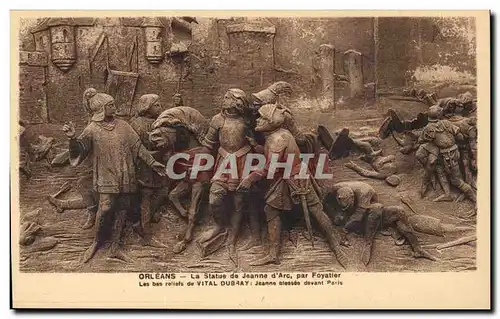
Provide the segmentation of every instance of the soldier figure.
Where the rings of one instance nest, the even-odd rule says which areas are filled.
[[[280,234],[281,230],[281,214],[292,210],[292,205],[301,203],[303,208],[308,228],[309,212],[316,219],[324,232],[331,247],[341,265],[345,268],[348,262],[347,258],[341,249],[332,223],[324,212],[320,198],[320,190],[314,178],[310,175],[305,178],[298,175],[301,171],[302,166],[299,148],[291,132],[283,128],[285,121],[285,111],[276,105],[269,104],[262,106],[259,110],[260,117],[257,121],[256,131],[267,133],[265,148],[266,165],[243,179],[238,187],[238,191],[246,191],[257,181],[265,178],[271,168],[272,158],[277,157],[277,161],[289,165],[288,157],[293,156],[293,163],[290,168],[290,178],[285,177],[282,169],[277,169],[274,173],[269,190],[265,197],[265,214],[269,237],[269,253],[261,259],[250,264],[252,265],[264,265],[272,263],[279,263]]]
[[[470,185],[474,188],[476,188],[476,183],[474,178],[473,173],[477,172],[477,131],[476,116],[472,117],[456,119],[451,122],[460,128],[460,132],[464,137],[464,141],[458,143],[459,148],[464,171],[465,182]]]
[[[159,176],[166,176],[165,166],[154,159],[141,142],[137,134],[127,122],[114,117],[116,109],[113,97],[107,94],[91,92],[87,97],[89,109],[92,115],[91,121],[78,138],[75,137],[75,129],[72,123],[64,124],[63,130],[69,139],[69,152],[71,165],[76,166],[82,163],[88,156],[92,156],[93,162],[93,188],[99,195],[99,204],[96,218],[98,222],[93,243],[84,254],[83,262],[88,262],[99,248],[105,234],[104,223],[109,216],[113,216],[114,228],[111,238],[111,257],[125,260],[129,259],[118,249],[127,213],[134,205],[134,196],[137,190],[137,184],[135,163],[140,159],[148,164]]]
[[[464,140],[464,136],[460,132],[459,127],[446,120],[440,120],[442,108],[438,106],[432,106],[428,112],[428,119],[429,123],[424,128],[417,143],[420,145],[427,143],[439,149],[439,162],[443,165],[444,171],[450,180],[451,184],[461,190],[471,201],[476,202],[476,194],[470,185],[464,182],[461,173],[459,165],[460,153],[457,145],[457,141],[461,142]],[[450,196],[445,193],[441,197]]]
[[[165,201],[168,190],[167,179],[163,178],[154,172],[146,163],[141,162],[137,164],[137,180],[139,185],[138,204],[138,212],[133,215],[133,228],[142,238],[145,245],[164,247],[160,244],[152,237],[151,222],[158,222],[160,218],[160,206]],[[137,109],[137,115],[131,119],[130,124],[139,136],[143,145],[151,152],[155,151],[149,139],[149,134],[151,131],[153,123],[162,111],[162,107],[159,96],[155,94],[147,94],[140,97]],[[153,156],[158,162],[163,162],[164,152],[156,151]]]
[[[211,151],[217,151],[217,156],[214,167],[214,175],[211,182],[209,200],[209,207],[210,213],[215,223],[215,227],[202,234],[199,239],[199,243],[202,244],[209,241],[225,231],[225,210],[224,205],[227,197],[231,197],[233,202],[235,211],[231,218],[231,225],[232,231],[229,235],[229,244],[230,258],[236,263],[236,246],[237,236],[247,202],[247,194],[236,192],[245,163],[246,156],[257,144],[250,128],[244,117],[244,112],[249,103],[246,95],[241,89],[229,89],[225,94],[221,112],[212,118],[209,129],[202,143],[206,147]],[[221,171],[229,165],[237,172],[236,176]]]
[[[342,245],[346,246],[350,245],[346,234],[353,233],[358,233],[363,235],[365,241],[361,257],[362,261],[366,266],[370,262],[373,249],[373,242],[377,231],[391,228],[393,234],[396,240],[399,240],[401,236],[407,240],[414,251],[414,256],[426,258],[432,260],[437,260],[422,248],[407,218],[407,215],[401,207],[397,206],[389,206],[385,207],[378,202],[378,197],[376,191],[367,183],[356,181],[338,183],[329,188],[327,197],[325,199],[325,205],[329,208],[333,210],[335,224],[343,226],[345,234]]]

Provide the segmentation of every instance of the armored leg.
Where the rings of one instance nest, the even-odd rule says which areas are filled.
[[[465,182],[475,189],[476,189],[476,182],[475,182],[471,168],[471,158],[469,153],[466,149],[461,152],[461,161],[463,165],[464,172]]]
[[[382,223],[382,227],[389,226],[395,226],[398,232],[405,237],[414,252],[414,256],[418,258],[419,257],[426,258],[432,260],[438,260],[422,248],[415,233],[414,228],[419,228],[419,231],[423,231],[422,227],[418,227],[420,224],[426,224],[425,222],[423,223],[421,219],[413,226],[411,220],[412,216],[422,216],[420,215],[408,215],[401,206],[387,206],[383,208]],[[430,224],[434,224],[432,220]]]
[[[75,198],[64,200],[58,199],[55,195],[50,195],[46,198],[52,206],[53,205],[58,213],[62,213],[66,210],[77,209],[82,209],[86,208],[90,211],[94,211],[94,219],[97,205],[94,197],[93,190],[93,176],[90,174],[79,179],[77,183],[77,189],[81,196],[80,198]],[[92,225],[89,228],[93,226],[93,222]]]
[[[355,163],[351,161],[348,163],[344,164],[344,166],[354,171],[360,175],[364,177],[379,179],[383,180],[383,179],[387,178],[387,175],[379,172],[365,169]]]
[[[381,150],[376,151],[374,150],[369,142],[362,141],[358,139],[352,139],[354,149],[355,149],[361,153],[362,153],[369,156],[376,156],[380,154],[381,152]]]
[[[199,241],[201,243],[208,241],[216,236],[225,230],[225,222],[224,201],[227,195],[227,191],[225,187],[218,183],[212,183],[210,188],[209,201],[209,209],[211,217],[214,223],[214,227],[205,232],[200,236]]]
[[[448,177],[442,164],[443,163],[438,163],[436,166],[436,174],[438,178],[440,184],[443,190],[443,194],[435,199],[434,201],[436,202],[441,201],[452,201],[453,199],[451,195],[450,186],[450,184],[448,180]]]
[[[229,254],[232,261],[237,265],[237,258],[236,245],[241,224],[244,214],[246,203],[247,198],[246,193],[235,192],[232,194],[235,211],[231,216],[231,231],[228,238],[229,246]]]
[[[402,220],[396,222],[397,228],[400,232],[408,241],[411,247],[414,252],[414,257],[419,258],[419,257],[424,258],[435,261],[438,259],[433,256],[423,249],[420,244],[417,237],[408,224]]]
[[[365,222],[364,237],[364,244],[361,257],[363,263],[366,267],[370,261],[373,248],[374,238],[381,225],[382,213],[382,207],[373,207],[375,208],[369,209],[367,217]]]
[[[349,262],[346,255],[342,250],[340,244],[340,237],[337,230],[334,227],[332,223],[327,214],[323,212],[322,205],[319,201],[316,203],[308,206],[311,214],[316,220],[324,233],[329,244],[339,263],[343,268],[347,268]]]
[[[458,188],[463,193],[473,202],[476,203],[476,196],[475,192],[471,186],[463,181],[458,163],[460,156],[458,150],[456,150],[446,154],[445,163],[445,172],[449,175],[451,184]]]

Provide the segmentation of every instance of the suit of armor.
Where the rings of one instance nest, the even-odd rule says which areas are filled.
[[[278,163],[290,163],[289,156],[294,156],[290,171],[290,177],[286,176],[283,169],[276,168],[269,189],[265,197],[265,212],[269,237],[269,253],[263,258],[252,263],[251,265],[263,265],[271,263],[279,263],[279,255],[281,224],[281,214],[290,211],[294,204],[302,204],[305,216],[311,215],[317,220],[340,264],[345,268],[348,262],[339,245],[338,238],[331,222],[323,211],[319,187],[310,173],[308,178],[299,177],[302,166],[299,156],[300,150],[293,135],[286,129],[282,127],[285,119],[283,110],[274,105],[267,104],[259,109],[261,116],[255,129],[267,133],[266,142],[264,148],[264,154],[266,158],[266,166],[253,172],[241,182],[239,189],[248,189],[254,183],[265,178],[269,173],[273,162],[272,158],[277,158]]]
[[[475,188],[476,188],[476,183],[474,178],[473,173],[477,171],[477,134],[476,117],[471,117],[469,118],[464,118],[450,119],[451,122],[459,127],[460,131],[464,138],[465,139],[458,144],[460,152],[464,172],[465,182]]]
[[[418,143],[421,145],[427,143],[435,147],[439,150],[439,161],[442,165],[444,172],[450,180],[451,184],[461,190],[468,198],[474,202],[476,201],[476,197],[475,193],[470,185],[464,182],[459,166],[460,152],[457,145],[457,141],[462,142],[464,138],[460,131],[460,128],[447,120],[438,120],[439,117],[434,115],[439,113],[438,106],[435,106],[436,110],[432,110],[433,115],[429,119],[429,123],[423,130],[419,138]]]
[[[232,231],[229,235],[230,256],[234,260],[236,253],[235,247],[238,233],[246,204],[247,193],[235,192],[239,184],[245,162],[246,156],[257,144],[243,115],[244,109],[248,107],[248,101],[244,92],[238,89],[230,89],[225,96],[221,112],[213,117],[202,144],[210,150],[217,152],[214,168],[214,175],[211,182],[209,200],[209,209],[215,225],[214,229],[210,230],[201,236],[200,240],[201,244],[210,240],[220,233],[225,232],[227,215],[224,205],[229,196],[232,200],[235,211],[230,218]],[[228,167],[238,175],[226,172]]]

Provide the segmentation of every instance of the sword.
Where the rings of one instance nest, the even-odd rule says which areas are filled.
[[[297,190],[293,192],[292,191],[292,196],[299,196],[302,207],[303,212],[308,232],[313,249],[314,247],[314,240],[312,231],[312,227],[308,208],[306,198],[306,194],[308,193],[309,179],[307,181],[306,187],[302,190]]]

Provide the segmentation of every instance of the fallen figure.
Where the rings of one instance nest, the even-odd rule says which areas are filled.
[[[395,155],[390,155],[388,156],[362,156],[361,158],[366,162],[371,165],[374,170],[369,170],[362,167],[351,161],[348,163],[344,164],[344,166],[354,171],[360,175],[364,177],[372,178],[381,180],[385,180],[388,185],[393,186],[398,186],[401,181],[400,177],[396,175],[397,169],[395,162]]]
[[[370,142],[361,139],[357,139],[352,137],[348,128],[344,128],[339,132],[335,132],[335,134],[331,134],[325,126],[319,125],[317,129],[318,139],[320,143],[328,152],[328,157],[332,160],[349,156],[351,152],[357,152],[367,157],[375,157],[381,154],[381,150],[375,150]]]
[[[454,225],[442,223],[439,219],[429,216],[406,212],[402,206],[386,206],[378,202],[378,196],[375,190],[367,183],[356,181],[349,181],[328,185],[321,185],[325,188],[326,194],[324,201],[325,208],[336,225],[343,227],[344,237],[340,244],[344,246],[350,246],[348,235],[352,233],[356,233],[364,237],[364,245],[361,258],[366,267],[370,262],[374,244],[374,237],[378,231],[383,235],[391,234],[398,246],[408,242],[414,253],[414,258],[424,258],[434,261],[439,259],[422,248],[417,236],[417,232],[439,236],[443,236],[447,233],[472,229],[468,227],[458,227]]]
[[[40,237],[40,235],[42,228],[38,220],[39,214],[40,216],[41,209],[37,209],[33,211],[26,214],[21,220],[20,235],[19,243],[23,250],[24,253],[31,253],[45,251],[49,250],[53,248],[57,245],[58,241],[55,237]]]

